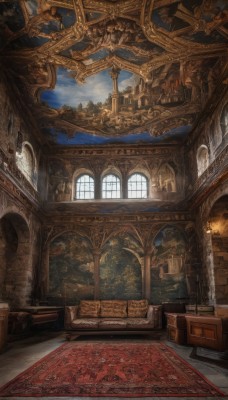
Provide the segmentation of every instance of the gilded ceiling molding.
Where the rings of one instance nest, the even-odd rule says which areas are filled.
[[[123,16],[131,18],[129,14],[138,10],[140,10],[141,6],[141,0],[130,0],[132,1],[124,0],[119,0],[114,3],[110,3],[109,1],[105,1],[95,0],[94,1],[88,0],[84,0],[83,2],[84,6],[87,10],[91,10],[100,12],[105,13],[111,18],[115,18],[122,15]]]
[[[179,37],[178,31],[172,32],[172,35],[161,27],[157,27],[151,20],[155,1],[148,0],[144,0],[143,9],[141,15],[141,26],[143,30],[146,37],[152,42],[163,47],[166,50],[175,53],[179,51],[186,52],[197,52],[197,50],[209,49],[214,52],[219,46],[216,44],[204,44],[190,41]],[[189,15],[188,22],[192,26],[192,31],[197,28],[200,31],[205,31],[206,28],[202,20],[198,20],[195,18]],[[222,51],[227,52],[227,45],[221,45]],[[220,21],[225,23],[228,21],[228,17],[227,20]],[[200,30],[200,22],[202,25]]]
[[[153,234],[153,226],[157,230],[168,224],[175,224],[183,226],[187,223],[194,221],[194,215],[189,212],[173,212],[145,213],[139,213],[132,215],[103,215],[99,214],[95,215],[81,215],[74,212],[73,217],[73,223],[72,220],[72,216],[65,212],[64,223],[62,219],[61,212],[56,212],[46,213],[46,221],[51,218],[54,223],[44,225],[53,233],[51,236],[52,238],[57,235],[56,232],[58,233],[66,231],[75,231],[88,237],[94,232],[94,226],[97,226],[98,232],[102,229],[106,239],[113,232],[115,228],[119,229],[123,226],[130,225],[132,226],[136,236],[138,239],[143,236],[144,226],[146,231],[145,237],[147,238]]]
[[[176,157],[177,152],[180,153],[180,147],[175,144],[171,146],[157,147],[142,146],[144,145],[136,146],[130,145],[126,148],[116,145],[114,146],[110,145],[105,148],[99,147],[89,147],[85,146],[81,147],[77,146],[68,148],[64,147],[59,148],[54,146],[52,148],[46,155],[49,156],[49,159],[53,159],[61,157],[66,157],[72,163],[76,156],[78,159],[91,156],[102,156],[110,158],[111,157],[117,156],[119,159],[122,155],[121,162],[124,162],[133,156],[140,156],[138,157],[147,156],[149,157],[154,156],[163,157],[167,160],[167,156],[174,155],[172,156]]]

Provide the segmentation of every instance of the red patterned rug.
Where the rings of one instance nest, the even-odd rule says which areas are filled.
[[[17,396],[65,396],[136,397],[162,396],[171,397],[178,397],[187,396],[196,397],[225,396],[222,392],[210,383],[200,374],[178,356],[174,351],[164,344],[156,342],[143,344],[144,343],[87,343],[71,342],[63,345],[43,358],[0,389],[0,396],[6,397]]]

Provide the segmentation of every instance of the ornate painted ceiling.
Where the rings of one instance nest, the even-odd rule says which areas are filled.
[[[59,1],[49,0],[0,0],[0,55],[9,75],[18,83],[29,116],[35,118],[42,136],[42,142],[63,144],[138,143],[175,142],[183,139],[190,132],[206,109],[217,88],[227,78],[225,68],[227,55],[228,19],[227,0],[221,0],[63,0]]]

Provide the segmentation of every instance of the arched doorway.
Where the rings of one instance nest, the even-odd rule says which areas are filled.
[[[228,195],[225,195],[216,201],[213,206],[210,212],[208,221],[211,227],[214,268],[215,298],[216,304],[227,304],[228,292],[228,229]]]
[[[23,217],[15,213],[9,213],[4,215],[0,221],[0,293],[3,301],[7,301],[12,309],[31,303],[31,278],[32,274],[30,270],[30,235],[28,226]]]

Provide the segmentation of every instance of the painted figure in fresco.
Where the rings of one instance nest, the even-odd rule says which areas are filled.
[[[51,21],[55,21],[59,23],[59,26],[61,26],[62,20],[62,16],[57,12],[57,8],[55,7],[51,7],[51,9],[46,11],[41,14],[39,14],[30,20],[28,25],[27,26],[27,30],[30,37],[38,35],[42,28],[42,25],[45,24],[49,23]]]
[[[167,165],[162,165],[159,170],[158,173],[158,185],[157,185],[160,190],[164,192],[175,192],[176,190],[176,185],[175,174],[173,170]]]
[[[55,190],[55,200],[58,201],[63,201],[64,199],[65,187],[65,183],[64,181],[60,181],[57,185],[56,189]]]
[[[188,61],[183,63],[181,67],[181,78],[183,83],[187,88],[191,89],[191,101],[194,102],[202,103],[203,84],[202,77],[202,62],[201,60],[197,61],[193,60],[195,61]]]

